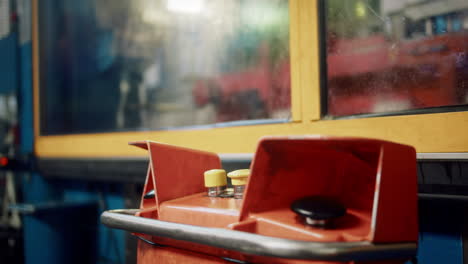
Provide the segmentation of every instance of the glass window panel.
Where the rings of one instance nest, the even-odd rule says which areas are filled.
[[[467,105],[468,99],[468,1],[448,0],[433,0],[429,1],[419,0],[331,0],[325,1],[327,69],[328,116],[341,116],[371,113],[386,113],[407,110],[449,106]]]
[[[289,17],[288,0],[131,0],[43,0],[39,6],[39,31],[41,98],[41,134],[58,134],[172,128],[242,120],[272,119],[288,119],[290,112]]]

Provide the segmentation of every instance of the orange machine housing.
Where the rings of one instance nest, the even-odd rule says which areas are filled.
[[[259,143],[251,167],[251,173],[243,199],[208,197],[204,185],[203,171],[222,167],[217,154],[148,141],[132,143],[149,151],[150,161],[143,195],[155,189],[155,199],[143,199],[137,216],[177,223],[208,227],[228,229],[274,237],[317,242],[337,242],[368,241],[374,243],[410,242],[416,243],[418,238],[416,156],[414,147],[373,139],[305,136],[301,137],[265,137]],[[333,262],[279,259],[248,255],[238,252],[159,237],[137,234],[164,247],[158,247],[140,241],[138,247],[138,264],[161,263],[230,263],[228,258],[251,263],[337,263]],[[303,222],[290,208],[291,203],[299,198],[314,195],[324,195],[335,198],[347,207],[347,214],[339,219],[333,229],[323,229],[306,226]],[[407,260],[392,260],[384,263],[402,263]]]

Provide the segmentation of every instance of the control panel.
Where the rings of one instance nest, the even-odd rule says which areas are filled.
[[[417,208],[417,170],[415,149],[409,146],[374,139],[329,137],[323,136],[304,136],[300,137],[266,137],[260,141],[250,168],[226,172],[222,167],[217,154],[147,141],[132,144],[149,151],[150,159],[146,181],[139,210],[130,211],[109,211],[102,215],[102,222],[111,227],[128,230],[143,240],[139,245],[138,263],[182,263],[188,261],[202,263],[224,263],[227,259],[250,263],[359,263],[369,261],[392,263],[403,263],[415,256],[418,237]]]

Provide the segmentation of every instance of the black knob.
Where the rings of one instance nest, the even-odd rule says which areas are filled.
[[[325,228],[329,227],[332,220],[336,219],[346,214],[346,208],[339,202],[335,199],[329,197],[323,196],[309,196],[298,199],[291,204],[291,209],[296,213],[301,216],[305,218],[305,222],[310,225]]]

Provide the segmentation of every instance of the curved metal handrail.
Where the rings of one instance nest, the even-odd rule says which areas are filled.
[[[330,261],[359,261],[401,259],[409,259],[416,255],[417,243],[395,243],[375,244],[367,241],[355,242],[312,242],[279,238],[226,229],[203,227],[169,222],[134,216],[138,210],[132,209],[115,210],[105,211],[101,216],[101,222],[108,227],[155,236],[190,242],[240,252],[246,254],[279,258]]]

